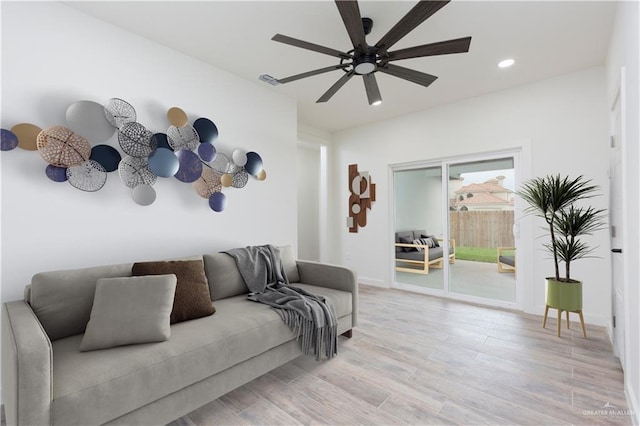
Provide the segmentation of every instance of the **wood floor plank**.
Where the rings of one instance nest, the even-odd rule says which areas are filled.
[[[579,323],[572,321],[570,330],[563,322],[562,337],[557,338],[554,317],[543,330],[541,316],[459,302],[402,291],[360,286],[360,322],[351,339],[340,337],[337,357],[329,361],[317,361],[312,357],[300,357],[181,418],[171,426],[232,425],[477,425],[536,425],[540,424],[607,425],[632,425],[624,393],[624,376],[618,360],[613,354],[606,328],[588,325],[588,338],[584,340]]]

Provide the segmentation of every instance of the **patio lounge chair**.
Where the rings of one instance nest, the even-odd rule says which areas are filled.
[[[516,271],[515,247],[497,247],[497,267],[499,272],[511,272],[515,273]]]

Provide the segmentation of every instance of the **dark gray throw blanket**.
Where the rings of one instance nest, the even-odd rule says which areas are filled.
[[[269,305],[278,312],[282,319],[296,334],[301,343],[303,354],[307,355],[313,353],[319,361],[323,356],[330,359],[337,353],[337,319],[334,308],[324,297],[312,294],[300,288],[289,285],[280,257],[280,252],[278,248],[272,245],[263,245],[232,249],[224,252],[234,258],[240,273],[250,291],[248,298],[253,301]]]

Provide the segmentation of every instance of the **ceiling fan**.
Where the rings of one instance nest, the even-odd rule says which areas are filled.
[[[399,66],[391,63],[398,60],[439,55],[468,52],[472,37],[467,37],[421,45],[393,51],[388,51],[392,46],[427,19],[447,4],[451,0],[437,1],[420,1],[390,30],[374,45],[368,45],[364,36],[370,33],[373,23],[370,18],[362,18],[357,0],[335,0],[336,4],[354,48],[345,52],[279,34],[274,35],[271,40],[329,55],[341,59],[339,64],[306,72],[281,79],[270,78],[272,83],[287,83],[304,78],[336,70],[342,70],[345,74],[325,92],[315,103],[326,102],[345,84],[355,75],[362,75],[368,99],[370,105],[379,105],[382,100],[375,76],[375,72],[382,72],[427,87],[438,78],[432,75]]]

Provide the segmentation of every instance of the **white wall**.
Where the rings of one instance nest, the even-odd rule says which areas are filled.
[[[423,230],[428,234],[438,236],[443,232],[442,223],[442,186],[441,177],[428,175],[425,169],[397,171],[394,176],[394,184],[396,193],[395,200],[395,222],[394,231]]]
[[[369,214],[367,227],[357,234],[349,234],[343,226],[335,227],[332,237],[335,262],[343,263],[356,270],[362,282],[389,287],[392,279],[392,255],[391,192],[389,186],[389,165],[522,147],[521,168],[525,178],[553,173],[574,175],[584,174],[605,189],[608,184],[608,122],[604,67],[592,69],[442,106],[429,110],[362,127],[337,132],[334,136],[334,174],[337,178],[333,201],[336,211],[346,210],[347,194],[344,190],[347,174],[347,164],[357,162],[362,169],[368,170],[378,186],[378,198]],[[601,258],[576,263],[573,269],[576,277],[584,280],[584,311],[587,322],[604,325],[610,318],[609,240],[606,231],[601,231],[591,241],[599,247],[595,253]],[[524,281],[523,307],[528,312],[542,314],[544,306],[544,278],[552,273],[552,264],[537,239],[539,223],[529,217],[520,221],[521,244],[519,273]],[[593,200],[596,207],[607,208],[607,196]]]
[[[320,192],[321,174],[320,147],[312,144],[299,143],[297,153],[297,179],[298,255],[300,259],[315,261],[320,261]]]
[[[627,349],[625,372],[625,388],[630,407],[635,413],[635,424],[640,423],[640,316],[638,308],[640,304],[640,293],[638,286],[640,279],[640,265],[637,261],[640,257],[640,225],[637,214],[640,210],[640,174],[638,168],[640,161],[640,123],[638,119],[640,115],[640,9],[638,2],[619,2],[607,59],[607,105],[611,105],[619,84],[621,66],[626,68],[626,89],[624,95],[626,107],[626,122],[623,131],[626,138],[626,153],[625,162],[626,174],[624,178],[628,195],[625,199],[627,203],[625,210],[628,218],[624,251],[626,284],[625,285],[625,303],[627,335],[628,339],[625,344]]]
[[[211,118],[217,125],[221,134],[216,149],[229,155],[234,148],[257,151],[263,158],[267,179],[261,182],[252,178],[244,189],[227,188],[228,208],[217,214],[188,185],[173,179],[161,179],[156,183],[157,201],[145,208],[134,203],[115,171],[109,174],[105,188],[95,193],[80,192],[66,183],[53,183],[43,174],[46,164],[37,153],[19,149],[1,154],[2,168],[2,244],[1,277],[2,301],[18,299],[34,273],[43,271],[212,252],[243,245],[272,243],[296,245],[296,183],[290,167],[296,163],[296,102],[277,94],[179,53],[104,23],[58,3],[2,2],[2,128],[10,128],[19,122],[31,122],[43,128],[54,125],[64,125],[66,108],[75,101],[85,99],[102,103],[112,97],[122,97],[136,108],[139,121],[153,131],[165,132],[169,125],[165,116],[168,108],[177,105],[186,111],[191,121],[201,116]],[[107,143],[118,147],[115,136]]]

